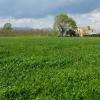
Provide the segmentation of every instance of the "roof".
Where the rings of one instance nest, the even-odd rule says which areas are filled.
[[[85,31],[88,31],[93,30],[91,31],[97,30],[95,28],[87,27],[79,27],[77,28],[81,29]]]

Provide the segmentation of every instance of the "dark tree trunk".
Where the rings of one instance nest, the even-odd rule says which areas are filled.
[[[64,28],[60,25],[59,24],[58,30],[59,28],[60,36],[62,36],[63,37],[65,32]]]

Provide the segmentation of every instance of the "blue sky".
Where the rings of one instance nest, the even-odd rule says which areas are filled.
[[[97,28],[98,31],[100,27],[100,16],[100,8],[99,3],[100,5],[100,0],[0,0],[0,24],[2,27],[4,23],[8,21],[9,21],[9,16],[11,21],[13,25],[13,26],[17,26],[30,27],[37,28],[52,27],[54,19],[54,16],[59,13],[66,13],[70,16],[74,18],[77,22],[79,26],[83,26],[90,25],[93,27]]]

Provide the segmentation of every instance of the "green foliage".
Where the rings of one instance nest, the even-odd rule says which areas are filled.
[[[37,37],[16,37],[10,38],[12,37],[6,38],[8,37],[4,38],[0,38],[0,100],[100,100],[100,48],[99,43],[100,45],[100,39],[98,38],[65,38]]]
[[[69,17],[68,15],[64,14],[60,14],[55,17],[54,27],[54,31],[57,32],[58,32],[62,35],[63,35],[65,31],[71,30],[75,30],[77,26],[75,20]]]

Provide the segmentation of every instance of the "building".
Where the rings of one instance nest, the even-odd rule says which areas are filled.
[[[81,37],[83,37],[85,35],[91,35],[97,33],[95,31],[97,30],[94,28],[92,28],[89,26],[85,27],[79,27],[77,28],[77,32],[76,33]]]

